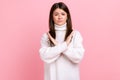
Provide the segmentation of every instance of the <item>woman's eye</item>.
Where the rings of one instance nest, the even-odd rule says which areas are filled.
[[[58,16],[58,13],[55,13],[54,16]]]
[[[63,12],[62,15],[65,15]]]

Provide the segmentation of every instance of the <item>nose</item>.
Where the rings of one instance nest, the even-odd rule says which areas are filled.
[[[61,19],[62,18],[61,15],[58,15],[58,19]]]

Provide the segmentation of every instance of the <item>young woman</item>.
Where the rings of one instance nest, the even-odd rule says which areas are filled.
[[[45,63],[44,68],[45,71],[43,72],[45,73],[44,76],[45,76],[44,79],[47,80],[80,80],[79,73],[79,63],[83,57],[84,53],[84,49],[82,43],[83,40],[80,33],[77,31],[73,31],[72,26],[71,18],[70,13],[68,7],[62,2],[58,2],[60,3],[54,3],[51,8],[49,18],[49,32],[48,32],[44,34],[43,35],[41,39],[41,47],[39,51],[41,58],[44,62]]]

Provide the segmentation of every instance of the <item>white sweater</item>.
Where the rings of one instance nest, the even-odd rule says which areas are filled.
[[[60,42],[59,43],[59,44],[53,47],[50,46],[50,43],[48,37],[46,33],[44,34],[43,35],[41,39],[41,47],[39,51],[41,58],[45,63],[44,68],[44,80],[80,80],[79,67],[79,63],[82,59],[84,54],[84,49],[82,43],[82,38],[79,32],[78,31],[74,31],[73,37],[71,43],[67,46],[66,42],[64,40],[65,35],[66,31],[66,24],[65,24],[61,26],[55,25],[56,35],[56,41]]]

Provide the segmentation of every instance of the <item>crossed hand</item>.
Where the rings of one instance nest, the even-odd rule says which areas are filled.
[[[68,45],[69,45],[72,39],[73,35],[73,30],[70,35],[69,35],[65,41],[67,44]],[[53,43],[55,45],[59,44],[58,43],[50,34],[49,31],[47,34],[49,38]]]

